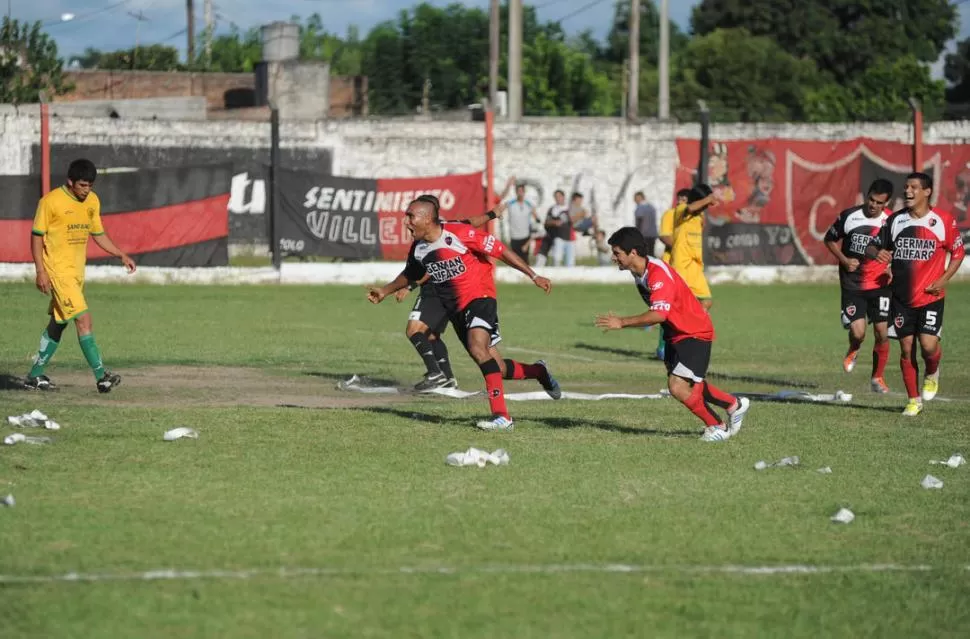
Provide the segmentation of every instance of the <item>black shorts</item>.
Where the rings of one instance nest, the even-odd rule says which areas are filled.
[[[712,346],[712,342],[688,338],[677,342],[665,341],[665,364],[668,375],[672,375],[686,379],[693,382],[702,382],[706,375],[710,361]]]
[[[841,299],[841,317],[843,328],[848,328],[850,324],[857,320],[864,318],[871,324],[884,323],[889,321],[891,305],[891,293],[887,288],[865,291],[852,291],[842,290]]]
[[[473,328],[481,328],[487,330],[490,335],[490,346],[494,346],[501,341],[497,308],[497,301],[493,298],[479,298],[471,302],[461,311],[451,316],[451,322],[462,343],[467,347],[467,341],[468,331]]]
[[[941,338],[944,312],[944,299],[940,299],[924,306],[915,308],[907,306],[899,302],[894,298],[892,302],[891,316],[892,320],[889,326],[889,337],[898,339],[904,337],[920,334],[933,335]]]
[[[433,334],[439,335],[446,331],[449,315],[440,298],[436,294],[426,295],[423,286],[408,317],[409,321],[419,321],[427,325]]]
[[[518,256],[528,263],[529,259],[529,246],[532,241],[531,237],[524,238],[512,238],[508,245],[513,251]]]

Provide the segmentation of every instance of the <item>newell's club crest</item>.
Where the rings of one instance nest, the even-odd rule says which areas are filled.
[[[849,316],[853,316],[856,314],[856,310],[857,310],[855,305],[851,305],[847,307],[846,308],[846,314]]]
[[[897,329],[901,329],[903,326],[904,322],[904,318],[901,316],[896,316],[894,320],[894,325]]]

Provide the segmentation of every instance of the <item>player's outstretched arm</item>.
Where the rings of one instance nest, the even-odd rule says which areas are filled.
[[[128,273],[134,273],[136,269],[136,264],[127,254],[117,247],[106,233],[97,235],[93,235],[94,242],[106,252],[113,256],[120,258]]]
[[[501,219],[507,208],[507,202],[501,200],[493,209],[485,214],[460,220],[461,223],[469,224],[477,229],[485,226],[491,221],[497,219]]]
[[[634,316],[621,317],[612,312],[604,315],[598,315],[595,319],[595,325],[604,330],[604,332],[611,330],[619,330],[624,328],[641,327],[649,326],[661,323],[666,319],[666,315],[653,310]]]
[[[43,262],[44,242],[43,236],[31,234],[31,250],[36,272],[35,283],[38,290],[46,295],[50,293],[51,287],[50,279]]]
[[[409,280],[405,272],[402,271],[395,279],[384,286],[379,288],[373,287],[369,287],[367,297],[369,301],[375,304],[379,304],[387,297],[408,286]]]
[[[552,284],[550,280],[544,277],[537,275],[525,261],[511,250],[504,250],[499,259],[529,277],[536,285],[547,293],[551,293]]]

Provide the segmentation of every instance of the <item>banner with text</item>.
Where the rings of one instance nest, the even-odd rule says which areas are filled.
[[[912,146],[905,144],[861,138],[838,142],[798,141],[770,138],[759,140],[712,141],[709,150],[708,181],[721,201],[708,212],[705,234],[705,258],[708,265],[761,264],[780,265],[835,264],[834,259],[823,244],[824,234],[842,210],[862,203],[865,191],[874,179],[885,178],[894,184],[896,191],[892,205],[893,211],[902,207],[902,190],[906,175],[911,171]],[[934,177],[933,205],[953,214],[965,235],[970,231],[970,145],[923,145],[924,171]],[[692,186],[698,165],[700,150],[698,140],[679,139],[677,143],[679,159],[675,188],[680,189]]]
[[[385,259],[390,260],[406,260],[412,238],[404,225],[404,212],[410,202],[421,194],[434,194],[440,201],[440,216],[445,219],[459,219],[482,214],[485,210],[484,190],[481,172],[437,177],[381,179],[363,179],[320,175],[308,172],[279,170],[280,210],[277,215],[277,235],[281,250],[286,254],[323,256],[357,260]]]

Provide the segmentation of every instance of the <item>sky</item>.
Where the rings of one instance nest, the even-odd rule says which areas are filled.
[[[30,21],[40,20],[56,40],[60,54],[65,58],[82,53],[88,47],[112,50],[156,43],[175,45],[183,55],[185,48],[186,0],[7,0],[13,18]],[[358,25],[363,35],[377,23],[394,18],[402,10],[418,4],[418,0],[212,0],[217,32],[226,30],[232,22],[243,30],[278,20],[286,20],[292,15],[307,16],[315,12],[321,14],[327,31],[344,34],[350,25]],[[536,8],[541,21],[561,20],[566,33],[577,33],[590,28],[602,42],[608,32],[613,14],[613,0],[524,0]],[[701,0],[669,0],[671,20],[688,32],[691,9]],[[960,5],[960,28],[958,39],[970,37],[970,3]],[[203,0],[194,0],[197,34],[204,28]],[[488,0],[465,0],[465,5],[487,7]],[[933,68],[935,77],[942,77],[942,57]],[[430,0],[431,5],[444,6],[455,0]],[[61,20],[62,14],[73,14],[75,19],[65,22]]]

